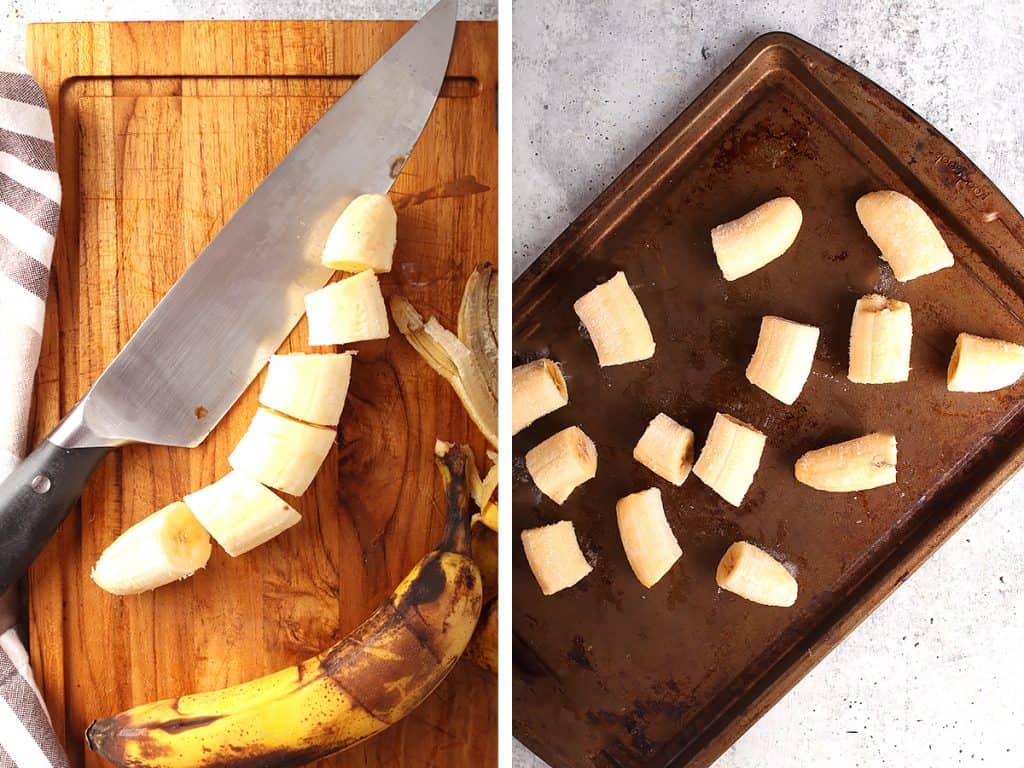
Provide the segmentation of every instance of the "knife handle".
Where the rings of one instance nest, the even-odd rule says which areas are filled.
[[[21,462],[0,486],[0,594],[24,575],[31,563],[51,538],[72,507],[80,498],[87,481],[104,457],[112,450],[111,446],[95,447],[63,448],[46,439],[27,457]]]

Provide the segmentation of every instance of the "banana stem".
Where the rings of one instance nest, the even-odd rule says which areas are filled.
[[[466,479],[467,456],[468,448],[462,446],[448,445],[437,455],[436,463],[444,481],[447,501],[447,519],[444,533],[438,549],[471,556],[470,533],[470,514],[469,497]]]

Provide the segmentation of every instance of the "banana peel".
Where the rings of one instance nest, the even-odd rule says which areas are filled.
[[[471,275],[465,287],[458,318],[457,332],[458,337],[480,363],[485,380],[491,392],[496,398],[498,393],[498,346],[497,342],[498,326],[497,310],[498,304],[498,282],[496,272],[491,264],[485,263],[478,266]]]
[[[497,675],[498,669],[498,599],[496,598],[484,607],[483,613],[476,630],[465,652],[465,656],[479,666]]]
[[[305,764],[360,743],[405,717],[438,686],[465,651],[476,629],[483,601],[480,572],[470,554],[469,498],[465,480],[466,448],[446,446],[437,462],[446,486],[447,520],[441,543],[414,567],[383,605],[359,627],[317,656],[269,675],[221,690],[194,694],[145,704],[91,724],[85,733],[89,748],[121,768],[214,768],[218,766],[277,766]]]
[[[422,317],[406,298],[396,295],[391,298],[391,312],[397,327],[423,359],[452,386],[470,417],[480,430],[490,445],[496,448],[498,444],[498,278],[493,266],[485,262],[475,269],[466,283],[458,315],[457,335],[446,329],[433,317],[424,322]],[[489,449],[487,454],[492,464],[486,475],[481,477],[471,453],[466,475],[470,494],[480,511],[473,520],[498,531],[498,506],[495,494],[498,482],[498,456]]]
[[[471,534],[472,555],[481,573],[484,604],[498,595],[499,565],[498,542],[498,534],[489,528],[481,525],[473,525]]]
[[[481,479],[475,460],[474,454],[470,451],[467,458],[467,479],[470,495],[479,510],[483,513],[492,501],[498,482],[498,466],[494,462],[485,476]],[[497,458],[488,452],[493,456],[492,460]]]
[[[480,513],[474,517],[474,522],[478,521],[492,530],[498,532],[498,504],[495,500],[487,503]]]
[[[424,323],[422,317],[404,297],[396,295],[391,298],[390,306],[393,318],[398,329],[427,363],[453,387],[470,417],[491,445],[497,447],[498,419],[497,398],[489,388],[481,366],[481,360],[471,352],[459,338],[446,329],[434,317]]]

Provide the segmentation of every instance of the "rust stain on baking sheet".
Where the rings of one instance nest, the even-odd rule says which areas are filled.
[[[594,668],[587,654],[586,644],[582,636],[576,635],[574,638],[573,645],[567,653],[569,660],[583,668],[590,671],[594,671]]]
[[[816,159],[816,152],[812,141],[810,128],[800,120],[794,120],[785,124],[760,123],[746,132],[735,132],[724,139],[714,161],[714,168],[721,172],[740,160],[762,166],[776,168],[788,162],[796,155],[811,160]]]
[[[465,175],[422,191],[410,194],[395,203],[395,208],[399,210],[418,205],[434,199],[463,197],[491,191],[489,187],[481,183],[472,175]]]

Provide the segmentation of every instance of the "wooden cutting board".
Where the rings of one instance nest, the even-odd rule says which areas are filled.
[[[468,442],[481,457],[485,445],[451,390],[393,329],[389,340],[354,345],[359,352],[336,446],[307,495],[295,501],[303,522],[253,553],[232,560],[216,546],[208,567],[190,579],[141,596],[118,598],[100,591],[88,577],[101,550],[129,525],[228,471],[227,457],[255,411],[261,378],[250,387],[202,446],[192,450],[133,445],[108,456],[73,512],[29,573],[31,657],[57,731],[76,766],[104,764],[84,748],[82,734],[89,721],[146,701],[230,685],[284,667],[317,652],[361,623],[440,536],[444,514],[431,452],[436,437]],[[28,64],[48,96],[55,125],[63,204],[36,393],[34,429],[38,441],[78,400],[186,267],[294,143],[409,26],[407,22],[253,22],[85,23],[32,25],[29,29]],[[464,283],[474,264],[497,259],[497,29],[494,23],[460,23],[442,97],[391,194],[400,211],[395,269],[382,280],[385,297],[399,292],[453,329]],[[480,766],[496,764],[496,679],[464,659],[428,701],[396,728],[320,765]],[[304,320],[283,345],[284,352],[306,349]]]

